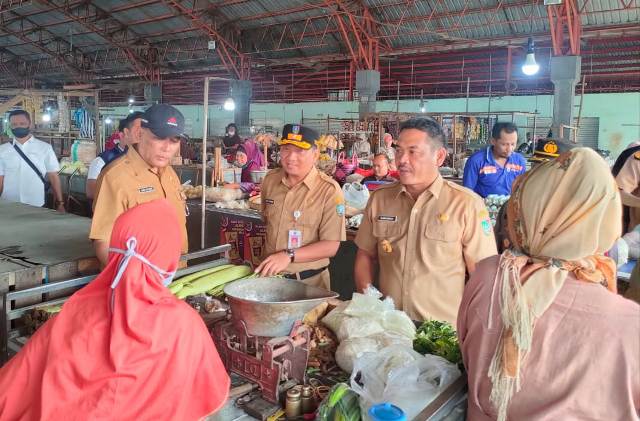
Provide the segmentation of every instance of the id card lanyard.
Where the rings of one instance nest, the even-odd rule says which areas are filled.
[[[288,231],[288,249],[296,249],[302,247],[302,231],[297,228],[298,221],[302,215],[302,213],[300,210],[296,210],[293,212],[294,222],[294,228]]]

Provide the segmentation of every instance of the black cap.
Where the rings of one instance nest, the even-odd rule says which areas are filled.
[[[567,143],[562,141],[557,141],[553,139],[547,138],[538,140],[532,157],[529,160],[533,162],[542,162],[557,158],[561,154],[570,150],[573,149],[573,145]]]
[[[302,149],[309,149],[315,145],[315,143],[319,138],[319,134],[315,130],[296,124],[286,124],[283,128],[282,138],[279,143],[280,146],[290,144],[298,147]]]
[[[141,118],[141,126],[150,130],[160,139],[175,138],[175,137],[188,138],[184,133],[184,117],[181,112],[171,105],[165,104],[156,104],[145,111]]]

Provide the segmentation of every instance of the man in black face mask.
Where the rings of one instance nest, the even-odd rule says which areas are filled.
[[[61,185],[58,175],[60,168],[59,163],[51,145],[35,138],[31,133],[31,118],[28,112],[21,110],[14,110],[9,115],[9,123],[14,137],[13,141],[0,146],[0,199],[41,207],[45,204],[45,193],[50,185],[55,201],[54,208],[61,212],[65,211]]]

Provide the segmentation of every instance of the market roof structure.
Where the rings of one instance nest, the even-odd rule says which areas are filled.
[[[221,77],[220,87],[212,90],[212,99],[228,94],[225,79],[244,79],[253,81],[253,98],[257,101],[314,101],[353,95],[356,69],[375,69],[381,72],[381,88],[378,98],[410,98],[466,95],[468,81],[472,95],[550,93],[549,58],[559,44],[581,54],[586,93],[640,91],[640,0],[562,0],[560,5],[547,6],[543,0],[269,0],[0,0],[0,87],[56,87],[63,84],[95,83],[112,88],[101,91],[101,100],[116,103],[131,95],[142,95],[141,89],[130,82],[161,83],[165,99],[178,104],[202,102],[202,76]],[[536,55],[542,71],[534,77],[525,76],[520,69],[529,36],[536,42]],[[558,41],[558,25],[568,27],[569,36]]]

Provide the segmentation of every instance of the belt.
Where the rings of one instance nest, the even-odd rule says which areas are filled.
[[[323,272],[328,268],[326,267],[323,268],[303,271],[297,273],[291,274],[285,274],[284,277],[288,279],[298,280],[305,280],[319,274]]]

